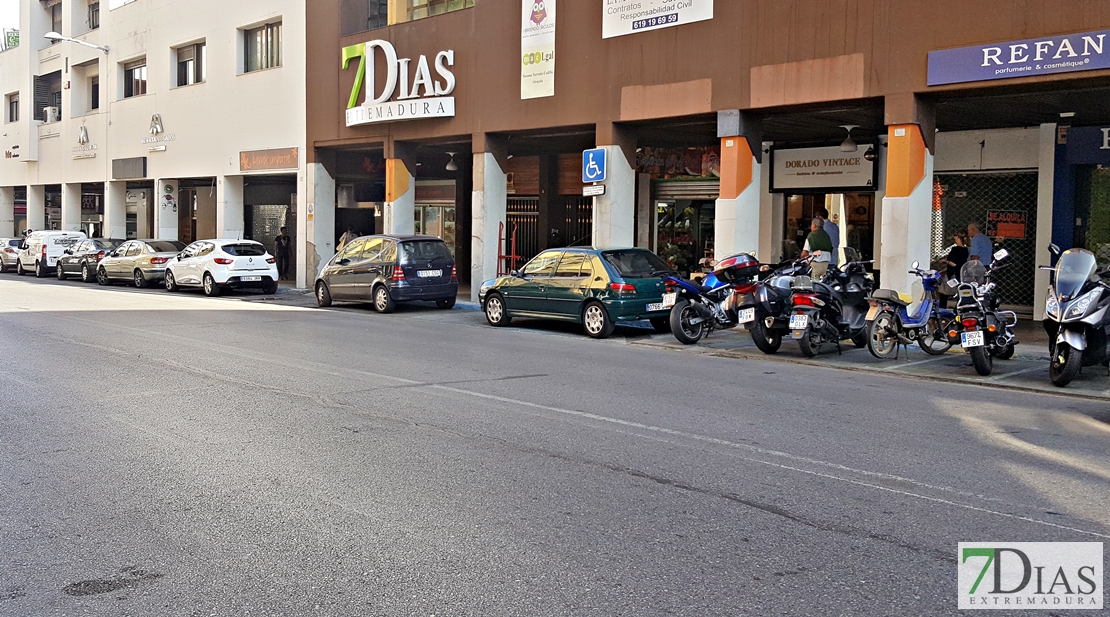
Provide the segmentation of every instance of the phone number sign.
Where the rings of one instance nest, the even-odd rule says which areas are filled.
[[[603,38],[611,38],[641,32],[713,19],[713,0],[606,0],[603,4]]]

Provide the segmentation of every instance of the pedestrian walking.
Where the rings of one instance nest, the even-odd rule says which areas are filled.
[[[283,226],[280,229],[280,235],[275,236],[276,258],[278,273],[281,280],[287,279],[288,272],[291,253],[291,238],[287,232],[287,227]]]
[[[829,237],[832,244],[832,249],[829,261],[829,266],[834,267],[838,266],[839,256],[839,249],[841,245],[840,238],[840,230],[839,225],[831,220],[827,209],[821,207],[817,214],[822,220],[822,228]]]

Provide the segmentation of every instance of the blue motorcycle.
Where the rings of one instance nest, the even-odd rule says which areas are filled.
[[[663,296],[663,307],[671,307],[670,324],[672,333],[679,342],[688,345],[696,343],[714,329],[729,329],[739,325],[737,299],[752,291],[756,285],[753,281],[761,266],[755,258],[747,254],[737,254],[721,260],[700,284],[673,276],[662,277],[666,286],[666,292]]]
[[[894,290],[882,289],[872,294],[866,320],[868,324],[868,349],[876,358],[885,359],[897,357],[900,346],[916,343],[928,354],[941,355],[947,352],[952,346],[947,333],[950,325],[956,317],[954,312],[942,308],[937,295],[943,277],[939,272],[920,270],[919,262],[914,261],[909,272],[921,278],[923,289],[922,296],[915,302]]]

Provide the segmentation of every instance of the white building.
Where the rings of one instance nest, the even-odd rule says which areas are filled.
[[[82,230],[96,237],[182,239],[247,236],[271,245],[282,224],[296,237],[297,203],[303,203],[305,146],[305,0],[240,1],[206,0],[20,0],[20,46],[0,53],[0,94],[3,98],[3,129],[0,133],[0,237],[28,228]],[[295,255],[288,274],[303,279],[303,256]],[[52,32],[84,43],[46,38]]]

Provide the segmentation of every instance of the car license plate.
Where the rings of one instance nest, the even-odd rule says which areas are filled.
[[[743,324],[749,323],[755,320],[756,317],[754,308],[748,308],[740,311],[738,323]]]
[[[262,276],[240,276],[240,280],[244,282],[256,282],[262,280]]]
[[[967,348],[980,347],[984,346],[984,334],[980,331],[975,331],[971,332],[965,332],[961,333],[962,346],[966,349]]]
[[[677,293],[665,293],[662,298],[662,308],[668,308],[673,307],[677,301]]]
[[[808,326],[808,315],[800,314],[795,314],[790,316],[789,327],[792,330],[805,330]]]
[[[665,303],[651,303],[646,305],[646,311],[651,312],[663,311],[669,308]]]
[[[418,278],[437,278],[442,276],[442,270],[421,270],[417,272]]]

